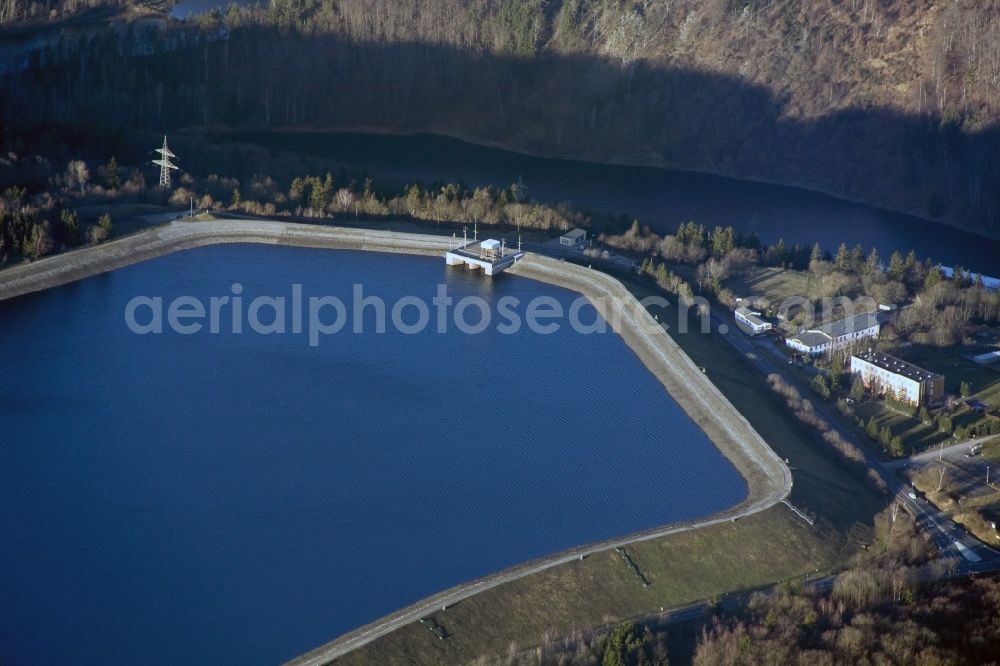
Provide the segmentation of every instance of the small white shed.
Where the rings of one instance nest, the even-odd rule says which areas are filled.
[[[495,260],[500,258],[501,250],[501,242],[494,239],[488,239],[481,242],[482,256],[491,260]]]

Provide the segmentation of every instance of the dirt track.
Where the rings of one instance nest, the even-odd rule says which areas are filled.
[[[291,662],[297,665],[324,664],[432,611],[501,584],[613,547],[694,529],[756,513],[784,499],[791,490],[791,472],[733,405],[729,402],[618,280],[601,272],[530,253],[509,272],[584,293],[690,417],[695,420],[747,481],[749,492],[743,502],[727,510],[699,520],[665,526],[615,540],[585,545],[451,588],[343,636]],[[438,256],[449,247],[447,238],[433,236],[266,221],[223,220],[199,222],[177,222],[98,246],[68,253],[0,271],[0,300],[64,284],[176,251],[219,243],[257,243],[430,255]]]

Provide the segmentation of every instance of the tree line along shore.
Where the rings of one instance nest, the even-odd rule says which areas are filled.
[[[416,5],[400,0],[282,0],[197,14],[184,21],[165,20],[162,28],[118,26],[51,43],[23,64],[3,72],[4,89],[19,92],[0,101],[0,118],[27,143],[98,145],[126,127],[161,132],[194,127],[317,129],[367,127],[390,131],[439,131],[534,154],[690,170],[799,186],[996,236],[1000,219],[997,106],[1000,91],[1000,10],[993,4],[939,0],[802,4],[791,0],[744,4],[722,0],[634,4],[577,0],[552,4],[536,0],[434,0]],[[3,0],[0,15],[7,22],[100,2]]]

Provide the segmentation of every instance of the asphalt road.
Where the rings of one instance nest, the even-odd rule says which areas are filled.
[[[979,557],[978,565],[982,567],[1000,566],[1000,554],[974,538],[962,527],[920,497],[910,498],[912,489],[895,474],[887,463],[878,458],[865,443],[858,440],[854,433],[842,427],[839,419],[832,414],[828,405],[820,400],[811,400],[816,411],[847,441],[857,446],[864,456],[866,464],[878,474],[896,500],[914,516],[918,525],[927,533],[943,557],[960,558],[965,566],[973,564],[969,557]],[[787,364],[769,336],[756,343],[736,327],[732,318],[723,318],[713,309],[712,316],[714,330],[738,351],[749,364],[765,375],[775,373],[800,391],[803,396],[811,396],[811,391],[794,376],[787,372]],[[968,442],[957,446],[967,448]]]
[[[903,469],[936,472],[940,471],[944,473],[943,480],[945,489],[950,493],[965,498],[976,498],[995,499],[999,483],[1000,464],[987,458],[971,454],[968,447],[970,443],[963,443],[960,447],[951,451],[946,450],[940,455],[915,457],[904,461]],[[988,476],[990,484],[986,484]]]
[[[977,447],[999,437],[998,435],[990,435],[961,442],[942,447],[937,447],[912,456],[891,461],[885,464],[890,468],[903,468],[919,462],[937,460],[956,460],[965,457],[972,447]]]

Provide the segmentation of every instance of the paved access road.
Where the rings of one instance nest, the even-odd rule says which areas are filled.
[[[889,468],[903,468],[919,462],[938,460],[956,460],[960,458],[964,458],[966,454],[970,453],[970,449],[979,447],[993,440],[1000,439],[1000,435],[991,435],[968,440],[942,447],[936,447],[910,457],[897,459],[886,463]]]
[[[895,499],[913,515],[917,523],[931,538],[943,557],[959,558],[968,565],[975,563],[986,568],[1000,563],[1000,554],[974,538],[961,526],[952,521],[948,515],[919,497],[910,497],[912,489],[895,474],[888,464],[877,457],[864,442],[860,441],[853,431],[846,429],[831,411],[829,405],[820,400],[810,400],[814,408],[845,440],[855,445],[864,455],[866,465],[877,473]],[[760,338],[759,342],[749,338],[736,327],[731,320],[721,318],[714,309],[712,315],[714,327],[725,340],[735,348],[746,361],[764,375],[775,373],[797,389],[805,398],[811,396],[811,390],[804,386],[797,377],[788,372],[785,357],[774,345],[773,339],[769,337]],[[969,443],[963,443],[960,447],[967,447]],[[727,325],[725,329],[719,327],[723,324]]]

